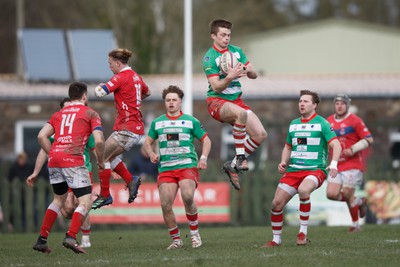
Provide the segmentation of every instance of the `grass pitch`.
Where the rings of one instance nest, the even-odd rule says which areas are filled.
[[[309,226],[309,238],[311,242],[306,246],[295,246],[298,227],[283,227],[283,242],[280,247],[268,248],[259,248],[271,239],[271,227],[214,227],[204,226],[200,228],[203,241],[203,246],[197,249],[191,249],[190,238],[185,236],[189,232],[186,225],[180,227],[184,245],[182,249],[171,251],[165,250],[171,241],[165,228],[104,231],[92,231],[91,239],[92,247],[87,249],[88,254],[75,254],[61,245],[65,233],[52,233],[49,238],[49,245],[53,251],[49,254],[43,254],[32,249],[32,245],[36,240],[38,234],[0,234],[0,266],[147,266],[231,266],[294,266],[298,267],[307,266],[355,266],[372,267],[400,266],[400,225],[365,225],[360,233],[347,233],[347,227]]]

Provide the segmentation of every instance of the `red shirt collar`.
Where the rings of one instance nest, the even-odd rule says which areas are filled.
[[[227,51],[229,51],[228,48],[222,50],[218,49],[213,43],[213,47],[212,45],[213,49],[222,54],[223,53]]]
[[[305,119],[301,118],[301,122],[303,123],[307,123],[308,122],[317,116],[317,113],[314,113],[309,119]]]
[[[183,115],[183,113],[181,110],[180,113],[178,116],[169,116],[168,113],[166,114],[167,118],[172,119],[170,120],[175,120],[179,118],[179,117]]]

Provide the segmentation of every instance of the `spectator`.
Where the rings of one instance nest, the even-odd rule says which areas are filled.
[[[33,170],[33,166],[29,163],[27,154],[24,152],[20,152],[22,153],[19,153],[15,161],[11,166],[9,172],[8,178],[10,183],[14,178],[18,178],[21,181],[25,181],[25,178],[31,174]]]

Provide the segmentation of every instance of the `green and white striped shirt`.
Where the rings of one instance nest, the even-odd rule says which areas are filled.
[[[148,132],[148,136],[154,140],[159,139],[159,152],[160,156],[159,171],[160,172],[186,168],[190,168],[197,167],[198,159],[193,142],[194,142],[194,138],[201,140],[208,134],[203,128],[199,120],[189,115],[181,113],[180,116],[172,118],[165,114],[153,120]]]
[[[233,45],[228,45],[228,49],[221,51],[217,50],[214,46],[209,49],[206,53],[203,58],[203,69],[207,77],[214,76],[219,76],[221,80],[226,77],[220,69],[220,58],[222,53],[229,50],[235,55],[239,62],[243,63],[244,65],[248,63],[248,60],[246,56],[243,52],[241,48]],[[217,97],[232,101],[236,100],[242,94],[241,85],[238,78],[232,81],[224,91],[219,94],[215,93],[209,84],[208,88],[207,97]]]
[[[305,121],[300,118],[293,120],[289,126],[286,143],[292,147],[292,151],[290,157],[291,163],[288,167],[287,172],[292,172],[304,170],[317,170],[319,169],[327,173],[326,166],[327,168],[328,152],[328,143],[334,139],[336,135],[329,123],[322,117],[316,114],[309,120]]]

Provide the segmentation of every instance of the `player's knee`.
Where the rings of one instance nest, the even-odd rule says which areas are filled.
[[[64,218],[69,219],[71,219],[74,211],[74,209],[64,207],[60,210],[62,211],[60,211]]]
[[[271,209],[276,210],[282,210],[284,206],[284,203],[282,201],[275,199],[273,199],[271,207]]]
[[[299,197],[303,199],[306,198],[310,197],[311,192],[310,191],[308,188],[300,188],[299,186],[298,193]]]
[[[171,212],[172,210],[172,203],[161,202],[163,203],[161,203],[161,207],[163,211],[164,212]]]
[[[264,130],[262,130],[258,136],[259,142],[260,143],[264,142],[267,138],[268,136],[267,132]]]
[[[341,194],[341,190],[340,187],[333,186],[337,184],[329,183],[328,182],[328,186],[326,192],[326,197],[331,200],[339,200]]]
[[[242,123],[246,123],[247,121],[248,116],[247,111],[243,109],[243,110],[240,111],[238,115],[238,120],[242,122]]]
[[[337,200],[339,198],[339,194],[341,193],[331,192],[333,191],[327,191],[327,194],[326,195],[328,199],[333,200]]]
[[[185,206],[190,207],[188,206],[192,206],[193,202],[193,196],[182,196],[182,200],[185,205]]]

